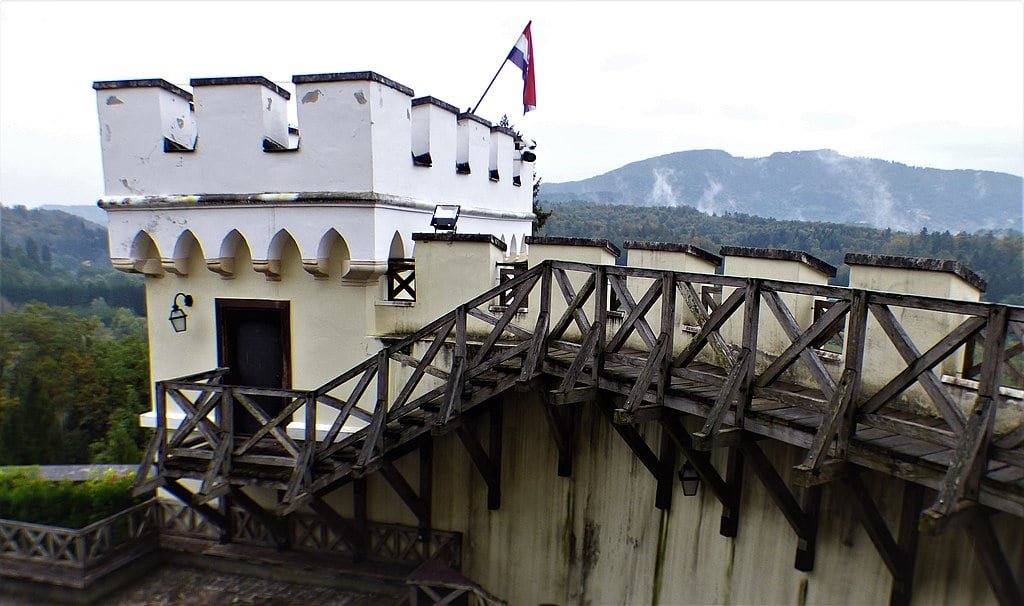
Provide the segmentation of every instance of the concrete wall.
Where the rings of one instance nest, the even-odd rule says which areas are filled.
[[[435,440],[434,458],[433,523],[435,527],[464,532],[464,572],[489,590],[513,604],[871,604],[888,602],[891,577],[854,514],[848,495],[835,485],[823,488],[815,569],[807,574],[793,569],[797,538],[750,469],[745,474],[738,536],[732,540],[718,534],[721,507],[704,486],[696,497],[685,497],[676,485],[671,511],[664,513],[654,507],[655,482],[608,423],[592,406],[582,409],[572,478],[556,476],[557,452],[547,432],[539,402],[533,393],[505,397],[501,509],[487,511],[486,487],[454,433]],[[914,604],[991,604],[995,601],[964,537],[955,533],[937,538],[921,536],[914,593]],[[379,476],[368,478],[370,519],[416,525],[416,520]],[[897,528],[902,486],[899,480],[869,472],[864,477],[890,528]],[[993,520],[1012,562],[1024,536],[1023,521],[1000,513]],[[798,449],[761,442],[784,479],[803,456]],[[351,514],[351,486],[330,495],[329,499],[345,516]],[[417,454],[399,460],[398,466],[413,487],[417,485]],[[656,450],[660,434],[647,426],[641,431]],[[715,452],[714,461],[724,470],[724,452]]]

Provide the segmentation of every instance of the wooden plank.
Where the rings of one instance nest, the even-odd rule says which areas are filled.
[[[517,289],[515,297],[477,351],[472,361],[471,366],[479,365],[485,359],[517,313],[527,299],[533,287],[539,278],[539,274],[534,276],[532,280],[522,283]]]
[[[595,321],[583,342],[581,349],[576,355],[565,375],[557,391],[565,392],[572,388],[579,380],[586,362],[591,362],[591,356],[596,346],[598,337],[600,336],[599,326]]]
[[[898,567],[900,572],[894,576],[890,600],[890,606],[908,606],[911,602],[915,572],[919,534],[918,529],[918,519],[922,508],[924,488],[918,484],[911,482],[904,482],[898,540],[898,544],[901,560]]]
[[[501,317],[495,315],[487,311],[477,308],[468,308],[467,311],[469,315],[495,326],[501,321]],[[512,323],[508,323],[504,326],[504,330],[519,338],[531,338],[532,334],[528,331],[519,327]],[[523,308],[516,308],[521,311]]]
[[[373,366],[365,370],[358,383],[354,388],[347,401],[332,424],[323,441],[324,446],[323,449],[327,450],[335,441],[342,428],[356,408],[358,402],[368,387],[371,380],[376,376],[377,370],[377,366]]]
[[[455,428],[456,434],[466,450],[471,460],[488,487],[488,508],[491,509],[492,504],[497,505],[494,509],[500,508],[500,470],[474,434],[464,425],[460,425]]]
[[[663,370],[663,359],[667,355],[666,350],[668,339],[667,334],[661,334],[637,380],[634,384],[627,398],[623,407],[626,412],[633,412],[638,408],[656,375],[659,371]]]
[[[850,503],[854,505],[854,512],[882,560],[894,578],[900,576],[903,571],[903,555],[899,546],[893,536],[859,474],[853,473],[843,478],[843,483]]]
[[[708,453],[699,451],[695,446],[692,437],[686,430],[675,415],[663,415],[661,423],[667,434],[678,446],[682,454],[691,464],[703,483],[711,490],[713,494],[725,508],[734,508],[738,506],[738,494],[718,473],[712,464]]]
[[[809,527],[808,520],[796,499],[792,494],[759,446],[753,442],[744,442],[741,446],[746,459],[765,488],[769,495],[799,538],[807,538],[812,537],[812,531]]]
[[[300,453],[300,449],[281,426],[283,422],[283,418],[277,424],[273,423],[268,414],[245,394],[234,392],[234,397],[243,407],[263,425],[271,427],[269,431],[285,450],[294,457],[298,457]]]
[[[406,403],[425,373],[431,365],[454,327],[455,323],[454,317],[451,322],[447,323],[434,335],[434,339],[422,359],[416,361],[416,365],[413,372],[404,385],[392,404],[394,408],[399,408]],[[446,381],[450,376],[445,372],[443,377]]]
[[[848,368],[844,372],[837,388],[829,405],[829,409],[824,417],[803,462],[797,466],[797,470],[813,474],[819,468],[824,456],[833,440],[840,420],[851,405],[852,387],[857,375],[856,371]]]

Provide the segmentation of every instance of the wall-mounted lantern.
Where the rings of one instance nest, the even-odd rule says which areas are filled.
[[[436,205],[430,224],[437,231],[456,231],[456,226],[460,213],[460,205]]]
[[[700,485],[700,478],[692,464],[687,460],[680,470],[678,475],[682,486],[684,496],[696,496]]]
[[[193,296],[180,292],[174,296],[169,317],[174,332],[178,333],[186,331],[187,327],[187,315],[184,311],[177,303],[180,296],[182,299],[182,304],[186,307],[191,307],[193,304]]]

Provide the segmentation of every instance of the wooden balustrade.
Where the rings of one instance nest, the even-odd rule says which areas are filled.
[[[156,384],[157,433],[149,456],[159,470],[153,482],[189,476],[203,480],[198,494],[189,498],[196,507],[233,490],[229,484],[251,483],[285,491],[277,514],[288,515],[307,504],[322,509],[321,495],[379,470],[425,526],[429,528],[429,505],[390,464],[388,452],[409,451],[438,433],[455,430],[489,487],[488,506],[500,504],[500,450],[488,450],[456,419],[511,388],[534,389],[539,375],[553,376],[558,387],[545,395],[548,425],[559,448],[559,474],[571,473],[572,405],[597,404],[659,483],[659,506],[668,506],[672,479],[662,456],[651,451],[634,426],[656,420],[730,510],[738,506],[727,482],[701,457],[700,450],[742,447],[764,482],[775,487],[802,542],[811,522],[746,436],[761,435],[807,449],[796,478],[811,492],[815,485],[844,478],[858,467],[878,470],[938,490],[940,496],[923,514],[922,525],[937,530],[976,503],[1024,517],[1024,418],[996,418],[999,409],[1012,409],[1005,382],[1021,375],[1024,308],[773,280],[552,261],[515,274],[314,390],[273,390],[220,384],[225,368]],[[254,416],[262,426],[253,436],[234,435],[230,410]],[[974,392],[945,376],[943,368],[964,367],[977,383]],[[268,415],[251,396],[274,395],[286,402],[278,413]],[[675,418],[683,413],[703,418],[703,427],[691,436]],[[315,403],[333,411],[328,431],[318,436]],[[167,425],[167,398],[185,412],[177,429]],[[793,303],[805,297],[818,302],[814,316],[802,317]],[[301,437],[289,435],[288,424],[303,417],[305,429]],[[884,355],[889,376],[865,368]],[[491,432],[500,432],[500,416],[492,414]],[[813,563],[813,546],[800,558]],[[608,314],[612,294],[619,312]]]

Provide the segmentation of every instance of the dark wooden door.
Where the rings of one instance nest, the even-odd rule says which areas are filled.
[[[219,351],[219,364],[230,369],[223,382],[229,385],[276,388],[290,388],[290,334],[288,302],[253,300],[229,300],[217,299],[217,312]],[[235,433],[239,435],[252,435],[262,424],[247,410],[236,402],[234,410]],[[269,396],[247,396],[271,417],[279,413],[286,403],[284,398]]]

